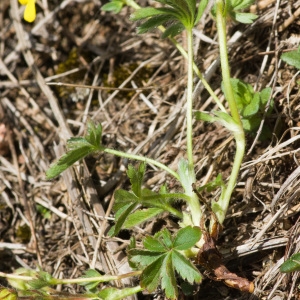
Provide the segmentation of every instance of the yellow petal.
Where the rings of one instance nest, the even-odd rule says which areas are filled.
[[[22,5],[26,5],[28,2],[28,0],[19,0],[19,3]]]
[[[28,0],[28,2],[25,9],[24,14],[24,19],[28,22],[32,22],[34,21],[36,17],[36,13],[35,2],[34,0]]]

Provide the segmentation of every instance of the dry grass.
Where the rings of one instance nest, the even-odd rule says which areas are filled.
[[[81,276],[84,270],[95,268],[107,274],[128,273],[125,248],[131,235],[135,235],[137,239],[164,226],[174,230],[177,226],[173,219],[166,216],[128,232],[124,232],[117,238],[110,238],[105,234],[112,223],[113,191],[120,186],[127,187],[124,166],[128,162],[106,155],[87,159],[81,165],[66,172],[59,179],[50,182],[45,180],[45,173],[50,163],[63,153],[66,140],[70,137],[83,134],[88,117],[102,123],[104,130],[104,142],[114,148],[155,158],[176,168],[177,161],[184,154],[185,142],[184,135],[185,61],[168,41],[159,39],[158,32],[137,37],[134,25],[128,19],[130,9],[125,9],[118,15],[100,12],[101,3],[97,0],[58,0],[38,2],[38,17],[33,25],[22,21],[16,0],[0,0],[0,22],[1,26],[0,53],[0,156],[0,271],[10,273],[20,266],[34,268],[38,265],[57,278],[70,278]],[[300,181],[299,155],[300,135],[299,75],[295,69],[282,63],[279,58],[282,51],[296,48],[299,44],[300,14],[300,1],[264,0],[251,7],[260,17],[250,26],[229,24],[230,54],[233,75],[253,84],[257,90],[271,85],[276,109],[261,126],[269,126],[273,138],[262,141],[256,136],[248,136],[247,152],[225,224],[225,229],[218,243],[230,269],[254,281],[256,290],[253,295],[243,294],[210,279],[204,281],[194,299],[299,299],[299,273],[281,274],[278,268],[287,256],[300,251],[299,205]],[[194,138],[194,154],[197,165],[197,185],[202,185],[214,179],[218,173],[229,174],[234,148],[229,132],[215,124],[195,123]],[[199,38],[196,43],[197,62],[216,92],[220,94],[220,75],[217,44]],[[173,191],[180,187],[165,174],[149,167],[145,185],[156,190],[165,182]],[[150,90],[93,90],[48,84],[58,82],[86,85],[135,88],[152,86]],[[200,85],[196,87],[195,109],[206,110],[214,109],[214,104]],[[208,13],[197,29],[212,40],[216,41],[216,29]],[[139,299],[164,299],[160,293],[151,296],[139,295]],[[69,286],[57,288],[75,292],[79,287]],[[118,286],[133,284],[128,281],[113,283]]]

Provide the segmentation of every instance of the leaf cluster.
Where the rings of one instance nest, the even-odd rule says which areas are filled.
[[[120,189],[115,192],[115,203],[113,208],[115,212],[115,225],[109,230],[109,235],[116,235],[122,229],[127,229],[140,224],[160,214],[165,211],[168,211],[181,219],[182,213],[172,207],[171,202],[178,198],[183,197],[185,195],[168,193],[165,187],[162,187],[159,193],[154,192],[146,188],[141,187],[145,173],[146,165],[145,163],[141,163],[136,169],[132,164],[128,166],[127,174],[130,180],[132,190],[128,191]]]
[[[207,5],[208,0],[202,0],[197,8],[197,0],[157,0],[155,1],[166,6],[158,8],[149,7],[140,9],[135,12],[131,15],[131,19],[135,21],[142,20],[144,21],[139,25],[138,29],[138,33],[144,33],[154,29],[162,25],[167,27],[162,36],[163,38],[168,37],[173,37],[181,33],[184,29],[191,30],[197,24],[201,17]]]
[[[233,89],[234,95],[237,105],[242,121],[244,129],[249,132],[254,132],[259,126],[267,104],[271,96],[271,88],[267,87],[260,92],[255,92],[253,88],[250,84],[246,83],[239,79],[231,78],[231,82]],[[271,99],[267,112],[267,116],[271,114],[274,104],[273,100]]]
[[[201,283],[202,277],[197,268],[182,254],[182,251],[187,250],[194,246],[199,240],[201,236],[201,231],[199,227],[195,227],[187,226],[187,227],[180,229],[175,236],[171,236],[170,232],[166,228],[153,236],[149,236],[145,238],[143,244],[145,249],[133,248],[129,249],[128,254],[130,262],[135,265],[143,269],[140,279],[141,286],[151,292],[155,291],[159,284],[165,292],[167,297],[171,299],[177,299],[178,291],[176,281],[176,272],[182,278],[190,283]]]

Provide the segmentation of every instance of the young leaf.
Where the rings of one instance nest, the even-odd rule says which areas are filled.
[[[299,45],[298,49],[290,52],[284,53],[281,55],[281,59],[285,62],[297,68],[298,69],[300,69],[300,47]]]
[[[221,187],[223,190],[225,187],[225,185],[223,181],[222,176],[221,174],[218,174],[215,180],[212,181],[198,188],[197,190],[200,192],[204,190],[206,190],[210,193],[217,188]]]
[[[249,13],[244,13],[240,11],[247,8],[256,0],[227,0],[228,4],[228,9],[227,13],[234,21],[247,24],[251,24],[257,17],[255,14]]]
[[[244,130],[250,132],[252,132],[256,130],[259,126],[261,121],[261,117],[259,116],[252,116],[254,117],[246,118],[242,118],[242,122]]]
[[[242,116],[245,118],[247,118],[256,114],[259,110],[261,101],[260,96],[261,95],[257,92],[255,93],[254,93],[253,97],[249,104],[245,106],[242,112]]]
[[[122,1],[116,0],[112,0],[111,2],[104,4],[101,8],[101,10],[106,11],[112,12],[116,14],[120,12],[122,9],[125,3]]]
[[[124,299],[129,296],[136,294],[142,290],[143,289],[139,286],[137,286],[135,287],[126,288],[118,289],[113,287],[109,287],[102,290],[98,293],[97,294],[100,298],[102,300],[120,300]]]
[[[264,88],[260,93],[261,102],[263,106],[265,106],[270,98],[272,90],[270,87],[266,87],[268,88]],[[270,106],[274,106],[272,105],[274,104],[272,100],[270,102]]]
[[[146,166],[146,164],[145,163],[141,163],[136,170],[132,165],[127,166],[129,167],[128,168],[127,174],[130,180],[132,186],[132,190],[134,194],[138,197],[141,197],[142,184],[143,182]]]
[[[179,161],[178,166],[178,173],[180,177],[180,181],[182,185],[185,190],[186,195],[187,195],[191,196],[193,192],[192,185],[196,181],[195,176],[194,170],[192,170],[189,168],[188,161],[183,158],[182,157]]]
[[[300,271],[300,253],[297,253],[293,255],[286,261],[281,265],[280,270],[283,273],[287,273],[296,271]]]
[[[231,15],[232,19],[233,19],[238,22],[245,24],[252,24],[255,19],[257,19],[258,16],[254,14],[250,13],[232,12]]]
[[[38,278],[28,281],[28,284],[34,289],[41,289],[45,287],[50,286],[56,283],[56,279],[52,277],[49,273],[40,270],[37,274],[36,277]]]

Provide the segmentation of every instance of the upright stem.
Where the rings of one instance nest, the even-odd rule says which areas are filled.
[[[192,141],[193,135],[192,127],[193,105],[193,43],[192,30],[187,30],[187,35],[188,57],[188,72],[187,93],[187,105],[186,109],[187,131],[187,155],[189,164],[189,168],[190,170],[194,170],[193,156],[193,145]]]
[[[213,201],[212,208],[218,217],[218,221],[222,224],[225,218],[226,213],[228,208],[232,193],[235,187],[241,164],[244,156],[245,150],[245,137],[243,128],[242,124],[234,96],[234,95],[230,80],[230,70],[228,60],[227,44],[226,33],[226,15],[225,6],[223,0],[216,0],[216,19],[219,43],[220,51],[220,56],[222,72],[222,77],[224,86],[225,96],[229,106],[231,115],[233,119],[237,125],[238,131],[233,132],[236,142],[236,151],[231,174],[227,185],[225,189],[222,193],[218,202]]]
[[[218,35],[219,42],[220,56],[223,84],[224,84],[225,96],[229,106],[231,115],[235,122],[242,126],[241,120],[239,114],[235,100],[233,91],[230,80],[230,70],[228,60],[227,42],[226,33],[226,15],[223,15],[225,7],[223,1],[224,0],[216,0],[216,19]]]
[[[199,226],[202,213],[198,197],[193,191],[191,185],[196,182],[195,174],[193,158],[193,132],[192,128],[193,110],[193,85],[194,73],[193,63],[194,65],[193,56],[193,40],[192,29],[187,29],[187,44],[188,52],[187,50],[188,67],[187,98],[186,110],[187,130],[187,146],[188,168],[188,185],[190,186],[185,187],[186,193],[188,193],[190,197],[189,205],[192,217],[192,221],[194,225]]]

